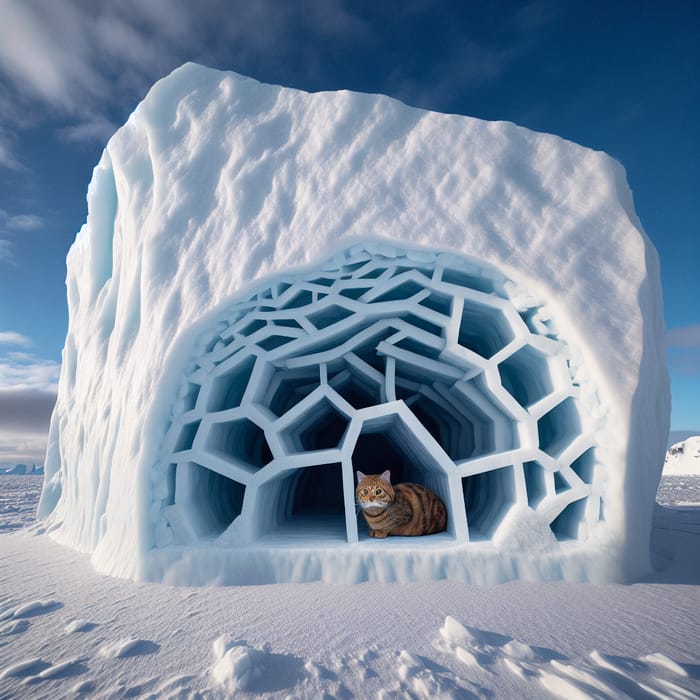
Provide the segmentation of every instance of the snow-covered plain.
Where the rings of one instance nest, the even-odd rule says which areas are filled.
[[[40,524],[21,529],[33,517],[42,478],[31,476],[0,477],[0,698],[262,698],[530,698],[599,699],[648,698],[691,700],[700,696],[700,477],[689,477],[680,491],[676,477],[661,479],[652,533],[652,556],[656,569],[649,577],[629,585],[515,581],[495,586],[476,586],[454,581],[344,585],[321,583],[192,588],[117,579],[94,572],[88,557],[40,535]]]

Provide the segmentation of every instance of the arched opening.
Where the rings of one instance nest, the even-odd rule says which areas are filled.
[[[277,541],[284,542],[297,541],[310,544],[332,540],[346,541],[346,528],[342,471],[340,464],[320,464],[286,471],[260,486],[258,497],[258,536],[268,542]]]
[[[475,541],[490,540],[506,514],[516,499],[514,474],[512,465],[462,478],[463,489],[470,540]]]
[[[238,482],[193,462],[178,465],[175,477],[175,502],[178,507],[178,512],[182,513],[185,521],[182,525],[189,530],[190,536],[200,540],[214,539],[223,533],[241,513],[245,492],[245,486]]]
[[[388,413],[365,420],[352,452],[353,471],[359,470],[366,474],[380,474],[389,469],[391,483],[416,483],[429,489],[441,498],[448,512],[448,533],[455,537],[455,524],[451,508],[450,490],[445,466],[438,462],[437,453],[440,449],[438,443],[434,442],[427,430],[416,421],[415,427],[408,425],[400,415]],[[358,514],[358,531],[360,540],[369,539],[369,530],[365,518]],[[422,434],[417,434],[417,428],[421,429]]]
[[[598,496],[594,514],[584,506],[598,472],[593,447],[571,456],[569,448],[582,434],[583,417],[580,384],[575,384],[565,362],[566,348],[551,328],[535,325],[533,313],[510,304],[507,281],[496,272],[447,255],[424,265],[363,252],[360,259],[275,283],[228,310],[213,339],[203,339],[210,355],[200,358],[178,393],[169,462],[175,464],[179,493],[175,506],[187,505],[190,530],[208,539],[222,532],[241,514],[246,520],[229,532],[245,541],[284,543],[355,542],[357,524],[360,542],[369,538],[365,519],[354,512],[355,470],[377,475],[389,469],[392,483],[414,482],[439,495],[448,510],[448,538],[490,542],[513,503],[545,514],[557,539],[579,538],[586,517],[597,518],[604,505]],[[410,547],[430,546],[428,541],[413,540]]]

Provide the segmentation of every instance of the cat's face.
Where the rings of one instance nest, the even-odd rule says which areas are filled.
[[[385,471],[382,475],[367,475],[357,471],[358,485],[356,489],[356,496],[358,503],[363,510],[372,509],[384,509],[390,505],[393,501],[395,496],[394,490],[389,480],[390,476],[389,471]]]

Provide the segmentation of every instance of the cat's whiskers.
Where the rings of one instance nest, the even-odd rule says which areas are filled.
[[[386,509],[390,504],[385,502],[369,501],[364,501],[359,504],[360,508],[364,510],[370,509],[370,508],[382,510]]]

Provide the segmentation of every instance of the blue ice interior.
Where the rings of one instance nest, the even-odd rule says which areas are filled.
[[[374,421],[363,428],[351,453],[353,469],[376,474],[390,468],[393,483],[414,481],[447,496],[448,483],[440,467],[425,467],[431,450],[440,449],[453,464],[519,446],[512,418],[494,401],[481,377],[465,380],[484,400],[471,400],[469,392],[458,391],[453,366],[429,340],[444,341],[454,299],[446,289],[431,288],[429,274],[424,284],[411,278],[374,294],[379,278],[390,276],[392,266],[357,264],[337,273],[312,279],[313,288],[292,289],[294,284],[280,284],[258,297],[267,301],[242,319],[225,340],[241,347],[222,373],[200,384],[190,380],[183,398],[185,411],[213,416],[241,407],[260,357],[290,347],[288,356],[298,363],[272,362],[266,385],[255,400],[269,413],[272,422],[283,417],[324,383],[356,411],[389,402],[384,385],[391,364],[395,400],[403,402],[432,438],[429,449],[396,420]],[[333,462],[286,469],[258,486],[257,504],[268,512],[255,514],[260,537],[345,536],[346,522],[342,464]],[[460,478],[470,541],[489,540],[516,499],[515,466],[508,464]],[[202,513],[194,517],[198,530],[208,537],[222,533],[242,512],[246,488],[241,482],[189,461],[186,503]],[[214,419],[202,448],[253,475],[275,461],[268,429],[251,418]],[[478,302],[468,295],[462,301],[457,337],[459,345],[487,360],[504,349],[519,334],[533,332],[536,326],[531,312],[520,312],[522,330],[515,329],[500,307]],[[326,397],[285,427],[278,436],[290,455],[342,448],[351,419]],[[498,374],[503,388],[525,410],[550,395],[555,387],[546,355],[527,343],[498,363]],[[547,411],[537,422],[538,447],[555,460],[581,432],[581,420],[575,400],[569,396]],[[570,502],[550,524],[557,539],[576,539],[586,508],[586,497]],[[546,469],[535,460],[523,463],[527,505],[535,510],[548,495]],[[475,272],[447,268],[441,274],[447,284],[490,295],[498,295],[498,283]],[[591,448],[571,464],[571,469],[585,485],[593,483],[596,456]],[[192,450],[203,418],[183,422],[174,452]],[[348,344],[374,323],[378,328],[348,351],[318,362],[304,360]],[[307,329],[301,318],[322,333],[297,351],[296,337]],[[370,292],[368,317],[357,319],[343,303],[361,303]],[[558,470],[554,475],[554,494],[563,494],[572,486]],[[322,287],[342,301],[318,307]],[[382,304],[407,303],[406,310],[382,312]],[[368,534],[364,518],[357,517],[361,541]],[[393,338],[408,323],[417,333]],[[404,326],[381,326],[385,318],[399,319]],[[351,279],[354,284],[335,290],[339,279]],[[387,343],[398,352],[395,357],[386,351]],[[420,308],[433,315],[421,317]],[[505,433],[500,424],[510,422]]]

